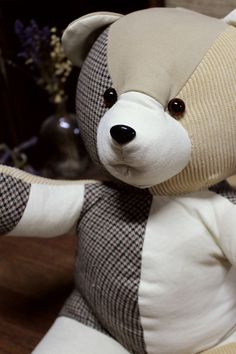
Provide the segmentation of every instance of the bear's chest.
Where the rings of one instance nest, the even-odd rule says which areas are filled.
[[[103,284],[108,272],[110,278],[114,278],[111,283],[118,278],[124,277],[130,279],[129,271],[131,271],[134,277],[134,268],[140,267],[141,254],[145,229],[150,209],[152,198],[147,192],[134,191],[122,192],[101,185],[101,191],[92,186],[87,188],[85,199],[85,207],[80,222],[78,232],[79,236],[78,253],[78,261],[80,264],[79,272],[86,276],[90,275],[96,284],[99,280]]]
[[[76,263],[76,286],[82,298],[102,327],[133,353],[144,353],[144,330],[146,318],[153,323],[153,335],[160,334],[160,328],[171,328],[176,332],[183,315],[189,320],[180,331],[186,331],[192,320],[196,323],[196,315],[203,310],[217,288],[223,283],[229,266],[219,261],[223,256],[210,231],[198,214],[204,208],[204,204],[196,198],[189,203],[163,197],[153,197],[145,191],[133,190],[122,191],[103,185],[93,185],[86,187],[84,208],[80,219],[78,231],[78,243]],[[161,346],[166,340],[166,332],[158,340],[157,346]],[[215,303],[205,315],[210,317],[214,311]],[[208,221],[214,225],[214,218]]]
[[[78,243],[76,269],[76,284],[80,292],[104,327],[112,334],[127,332],[127,342],[130,341],[130,334],[124,328],[136,329],[136,332],[140,331],[140,338],[142,342],[141,329],[139,321],[138,298],[138,290],[141,268],[142,250],[145,230],[152,200],[152,196],[148,193],[143,191],[129,190],[123,192],[103,186],[88,186],[86,190],[84,209],[80,220],[78,232]],[[122,342],[126,340],[119,338]]]

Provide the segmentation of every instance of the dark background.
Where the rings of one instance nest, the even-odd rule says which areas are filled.
[[[48,1],[0,0],[0,49],[2,53],[2,59],[0,65],[5,72],[5,76],[0,70],[0,143],[5,143],[11,147],[14,147],[33,136],[38,134],[39,129],[42,122],[51,112],[52,108],[48,102],[47,94],[35,84],[31,77],[14,64],[18,64],[17,53],[19,45],[14,30],[14,24],[16,19],[20,19],[27,26],[31,19],[35,19],[40,26],[55,26],[62,30],[73,20],[84,14],[95,11],[112,11],[125,14],[135,10],[144,8],[155,5],[156,1],[139,0],[133,1],[122,0],[78,1],[73,0],[61,1]],[[67,84],[67,90],[69,94],[69,107],[70,111],[74,111],[74,102],[75,88],[78,72],[74,67]]]

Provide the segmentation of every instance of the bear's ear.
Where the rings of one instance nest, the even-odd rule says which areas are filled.
[[[227,15],[223,18],[223,21],[230,25],[231,25],[235,27],[236,27],[236,9],[235,9],[232,11]]]
[[[103,30],[107,26],[119,19],[122,15],[117,13],[107,12],[96,12],[84,16],[72,22],[65,30],[62,37],[62,43],[64,50],[66,54],[73,64],[80,67],[94,42],[98,36]]]

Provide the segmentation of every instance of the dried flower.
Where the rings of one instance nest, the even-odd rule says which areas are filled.
[[[61,103],[66,99],[65,84],[72,68],[72,64],[66,57],[61,44],[57,28],[55,27],[50,28],[46,26],[41,29],[39,27],[35,20],[31,20],[30,25],[25,28],[21,21],[17,20],[15,23],[15,32],[19,39],[21,47],[21,52],[17,55],[23,59],[24,63],[30,70],[37,84],[43,88],[48,92],[50,101],[54,103]]]

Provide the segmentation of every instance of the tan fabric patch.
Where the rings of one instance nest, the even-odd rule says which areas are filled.
[[[10,176],[24,182],[31,184],[38,184],[57,185],[80,184],[97,183],[97,181],[93,180],[60,180],[50,179],[38,176],[33,175],[16,168],[11,167],[3,165],[0,165],[0,173],[2,173],[6,175],[6,176]]]
[[[215,43],[208,52],[194,73],[178,95],[178,97],[184,100],[186,105],[186,111],[184,116],[180,121],[188,132],[192,143],[192,155],[191,160],[187,167],[180,173],[167,181],[151,188],[152,194],[175,194],[186,193],[208,187],[215,184],[229,176],[234,174],[236,169],[236,117],[235,113],[236,103],[235,95],[236,89],[236,30],[232,27],[228,27],[219,37]]]
[[[226,0],[228,1],[222,0],[190,0],[192,1],[186,0],[165,0],[165,5],[171,7],[183,7],[189,9],[206,14],[207,15],[215,17],[223,17],[226,15],[235,8],[236,8],[236,1],[234,0]]]
[[[235,354],[236,352],[236,343],[231,343],[233,344],[230,344],[217,348],[209,350],[202,352],[202,354]]]
[[[130,91],[138,91],[149,95],[159,101],[162,105],[166,106],[169,100],[174,97],[184,85],[206,53],[209,48],[222,31],[224,31],[227,25],[222,21],[212,18],[190,11],[178,9],[164,8],[154,8],[146,10],[138,11],[123,17],[111,25],[109,32],[108,47],[108,67],[114,86],[119,94]]]

